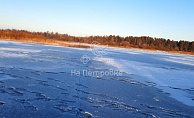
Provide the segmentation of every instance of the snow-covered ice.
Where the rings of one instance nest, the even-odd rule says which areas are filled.
[[[112,63],[113,67],[115,64],[117,68],[121,71],[140,76],[136,79],[141,82],[145,83],[150,81],[155,83],[157,87],[171,94],[172,97],[186,104],[187,105],[194,106],[194,100],[193,102],[194,95],[189,93],[194,90],[194,56],[192,55],[173,54],[162,52],[155,52],[136,50],[119,49],[111,48],[110,51],[111,51],[111,55],[115,55],[113,58],[115,63]],[[138,56],[134,56],[131,54],[138,54]],[[115,51],[116,53],[113,52]],[[130,54],[132,55],[127,55]]]

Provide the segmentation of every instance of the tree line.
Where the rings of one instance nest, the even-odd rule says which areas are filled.
[[[19,40],[24,39],[29,40],[36,39],[40,41],[48,39],[52,39],[56,40],[67,41],[77,42],[84,43],[91,43],[94,41],[96,41],[103,45],[117,46],[122,47],[130,47],[146,49],[151,49],[169,51],[177,51],[194,52],[194,41],[191,42],[187,41],[174,41],[169,39],[161,38],[155,38],[147,36],[139,36],[141,37],[134,36],[130,36],[124,37],[112,35],[106,36],[95,36],[81,37],[71,36],[67,34],[62,34],[51,32],[30,32],[25,30],[5,29],[1,29],[0,32],[0,38],[3,39],[12,39]]]

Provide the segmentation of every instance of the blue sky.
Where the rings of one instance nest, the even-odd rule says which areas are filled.
[[[136,36],[147,36],[164,38],[174,40],[183,40],[194,41],[194,0],[51,0],[0,0],[0,28],[7,28],[22,29],[32,31],[50,31],[62,33],[65,33],[76,36],[104,35]]]

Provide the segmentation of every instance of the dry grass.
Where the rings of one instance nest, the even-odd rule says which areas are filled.
[[[69,44],[69,42],[62,41],[51,39],[40,39],[42,40],[38,39],[22,39],[18,40],[14,39],[4,39],[2,40],[7,40],[21,42],[29,43],[38,44],[48,45],[57,46],[73,47],[82,48],[90,48],[90,46],[85,46],[80,44],[80,45]]]
[[[88,46],[82,44],[88,44],[86,43],[81,43],[69,41],[64,41],[52,39],[18,39],[20,40],[12,39],[3,39],[6,40],[15,41],[28,43],[39,44],[47,45],[58,46],[74,47],[81,48],[90,48],[92,47]],[[138,48],[130,47],[114,46],[110,46],[110,45],[107,47],[114,47],[118,48],[133,49],[143,50],[152,51],[157,51],[159,50],[153,49],[146,49]],[[190,52],[176,51],[163,51],[165,52],[174,53],[181,54],[194,55],[194,52]],[[108,46],[106,45],[100,45],[103,46]],[[77,43],[75,44],[70,44],[72,43]]]

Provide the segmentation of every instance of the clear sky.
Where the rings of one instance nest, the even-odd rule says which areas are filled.
[[[32,31],[50,31],[62,33],[66,33],[70,35],[78,36],[101,35],[109,35],[132,36],[147,36],[170,39],[173,40],[183,40],[194,41],[194,0],[0,0],[0,29],[11,28],[18,29],[22,29]]]

